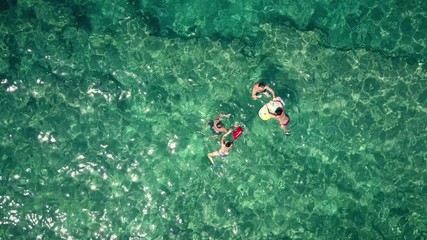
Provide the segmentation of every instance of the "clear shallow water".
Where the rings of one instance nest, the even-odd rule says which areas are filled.
[[[425,62],[427,36],[426,5],[424,1],[343,4],[328,1],[309,3],[262,1],[243,4],[231,1],[208,1],[193,3],[122,1],[18,1],[1,4],[0,46],[1,168],[0,177],[1,239],[31,238],[110,239],[421,239],[427,238],[426,209],[426,89],[427,67]],[[209,130],[201,131],[205,122],[220,112],[233,114],[227,125],[239,120],[245,131],[220,171],[212,172],[206,154],[219,148],[218,140],[209,140]],[[262,122],[256,115],[263,102],[250,99],[251,85],[260,79],[270,84],[285,101],[291,120],[292,137],[285,137],[275,122]]]

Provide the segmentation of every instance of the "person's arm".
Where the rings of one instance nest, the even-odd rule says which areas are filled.
[[[276,115],[269,112],[268,113],[271,118],[279,119],[277,118],[280,117]]]
[[[273,100],[275,98],[275,94],[273,89],[267,86],[266,87],[266,88],[272,95]]]
[[[252,99],[255,100],[257,99],[256,92],[255,86],[254,88],[253,86],[252,93]]]
[[[223,133],[227,132],[227,129],[225,127],[223,128],[218,129],[218,132],[222,132]]]
[[[231,115],[232,114],[218,114],[216,118],[217,119],[219,120],[223,117],[229,118]]]
[[[225,140],[224,140],[232,131],[232,129],[231,129],[229,130],[228,131],[228,132],[222,136],[221,141],[222,144],[224,144]]]

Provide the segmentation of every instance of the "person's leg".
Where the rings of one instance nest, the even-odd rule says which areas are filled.
[[[286,126],[282,124],[280,126],[283,131],[284,131],[285,135],[290,135],[289,129],[288,131],[286,127]]]
[[[214,157],[220,156],[219,155],[218,151],[217,151],[210,153],[207,155],[212,164],[215,165],[215,161],[214,163],[213,158]]]

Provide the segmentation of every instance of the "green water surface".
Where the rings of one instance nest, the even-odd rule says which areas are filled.
[[[420,239],[427,239],[427,149],[427,2],[419,0],[399,1],[289,1],[259,0],[247,1],[225,0],[182,1],[104,0],[2,0],[0,4],[0,220],[0,239]],[[206,154],[219,149],[219,138],[213,139],[209,130],[202,130],[206,122],[219,113],[231,113],[232,117],[224,121],[228,128],[237,120],[245,131],[221,166],[212,170]],[[257,112],[269,99],[251,100],[252,83],[264,80],[285,102],[285,108],[291,119],[287,138],[274,120],[262,121]]]

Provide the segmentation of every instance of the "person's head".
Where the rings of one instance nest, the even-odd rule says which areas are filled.
[[[229,141],[228,140],[225,144],[226,147],[230,147],[232,144],[233,143]]]
[[[281,115],[283,113],[283,109],[280,107],[276,109],[275,112],[276,115]]]
[[[216,125],[217,128],[223,128],[224,126],[224,125],[220,120]]]
[[[267,85],[264,84],[266,83],[260,82],[258,83],[258,87],[263,88]]]

